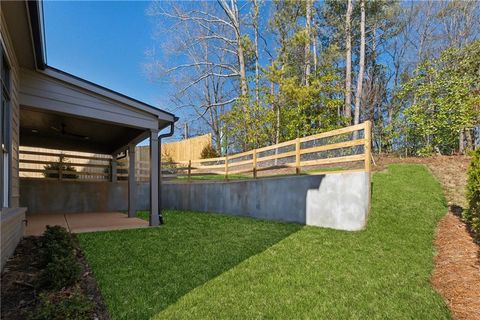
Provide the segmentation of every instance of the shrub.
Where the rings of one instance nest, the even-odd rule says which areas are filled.
[[[201,158],[204,159],[214,158],[219,157],[219,153],[217,151],[211,144],[207,144],[202,150],[201,154]]]
[[[58,297],[57,295],[53,294],[48,295],[44,293],[40,295],[40,305],[38,310],[31,320],[86,320],[92,318],[93,304],[84,296],[81,293],[75,292],[73,294],[67,297],[62,296]]]
[[[471,228],[476,235],[476,239],[480,239],[480,148],[477,148],[477,150],[472,152],[472,160],[469,167],[468,172],[467,191],[468,209],[464,211],[463,217],[466,222]]]
[[[43,288],[57,290],[73,285],[79,279],[80,273],[80,268],[76,260],[76,258],[73,254],[66,256],[54,256],[51,262],[49,262],[43,270],[40,276],[40,282]]]
[[[39,284],[41,288],[52,289],[58,289],[72,285],[77,281],[80,275],[80,268],[76,259],[73,241],[69,233],[63,228],[59,226],[47,226],[47,230],[44,232],[41,251],[42,261],[44,268],[41,273]]]
[[[58,226],[47,226],[46,230],[43,235],[42,244],[42,252],[43,264],[46,265],[54,260],[55,257],[65,257],[73,254],[74,247],[72,239],[70,235],[65,228]]]
[[[49,178],[53,178],[58,179],[59,177],[59,171],[71,171],[76,172],[76,169],[65,161],[66,158],[62,155],[61,155],[58,162],[48,164],[44,166],[44,171],[43,173],[44,177]],[[78,175],[76,174],[71,173],[63,174],[62,172],[62,178],[74,179],[78,179]],[[57,171],[55,172],[48,172],[50,171]]]
[[[161,160],[162,164],[161,168],[162,172],[166,172],[172,174],[176,173],[176,165],[173,163],[175,162],[173,158],[168,152],[165,152],[161,154]]]

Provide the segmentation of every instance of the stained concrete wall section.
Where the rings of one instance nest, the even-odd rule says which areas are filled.
[[[128,204],[128,189],[126,181],[112,182],[96,182],[59,180],[27,179],[21,179],[20,184],[20,201],[21,205],[28,208],[28,213],[51,213],[90,212],[98,212],[121,211],[127,210]],[[136,190],[137,194],[137,210],[147,210],[149,207],[149,184],[138,182]]]
[[[307,191],[318,188],[325,176],[318,175],[314,176],[282,177],[252,180],[217,182],[193,182],[189,183],[167,182],[162,185],[162,204],[164,208],[222,213],[271,220],[306,223],[306,211],[307,205],[306,201]]]
[[[255,180],[225,181],[163,182],[161,190],[161,206],[165,209],[174,209],[213,212],[271,220],[293,222],[310,225],[346,230],[360,230],[365,226],[369,209],[370,193],[370,174],[363,172],[320,175],[264,178]],[[127,182],[92,182],[21,179],[21,205],[28,207],[29,213],[56,212],[92,212],[127,210]],[[137,183],[137,205],[139,210],[149,209],[149,183]]]

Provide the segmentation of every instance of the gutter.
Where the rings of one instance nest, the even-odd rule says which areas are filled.
[[[174,121],[170,123],[170,132],[163,134],[158,135],[159,145],[160,158],[159,163],[161,164],[161,139],[173,136],[174,132],[174,123],[180,119],[178,117],[174,117]],[[159,194],[159,220],[159,224],[162,225],[164,224],[164,220],[162,215],[161,198],[161,194]],[[158,186],[159,184],[159,193],[161,192],[161,166],[160,164],[159,166],[159,176],[158,174],[159,181]]]
[[[37,69],[42,70],[46,69],[46,64],[44,36],[43,17],[43,13],[42,4],[37,0],[28,0],[27,5],[31,30],[34,49],[35,59]]]

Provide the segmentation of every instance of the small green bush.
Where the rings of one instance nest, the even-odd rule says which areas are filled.
[[[46,289],[60,289],[74,284],[78,279],[80,275],[80,268],[75,255],[75,250],[73,241],[69,233],[63,228],[59,226],[47,226],[47,229],[44,233],[42,243],[42,263],[44,267],[40,276],[39,287]]]
[[[80,268],[78,264],[74,255],[63,256],[54,256],[52,261],[46,265],[46,266],[42,271],[40,281],[42,288],[49,289],[58,290],[73,285],[79,279],[80,273]]]
[[[67,163],[65,159],[67,159],[62,155],[61,155],[58,162],[51,163],[44,166],[44,171],[43,173],[44,177],[49,178],[53,178],[58,179],[59,177],[59,171],[68,172],[68,171],[72,172],[76,172],[77,171],[74,167]],[[69,173],[63,174],[62,172],[62,178],[71,179],[78,179],[78,175],[74,173]],[[51,171],[58,171],[56,172],[49,172]]]
[[[43,235],[42,246],[42,254],[44,265],[50,263],[54,258],[59,256],[64,257],[69,255],[73,253],[74,247],[72,239],[70,235],[66,229],[62,227],[58,226],[47,226],[46,230]]]
[[[176,173],[176,167],[175,162],[173,158],[168,152],[165,152],[161,154],[161,160],[162,164],[161,168],[162,172],[164,172],[172,174]]]
[[[84,296],[80,293],[77,292],[68,297],[55,297],[55,295],[41,294],[40,297],[40,306],[37,312],[31,319],[34,320],[86,320],[92,318],[93,304]]]
[[[464,211],[463,217],[466,222],[471,228],[476,235],[476,239],[480,239],[480,148],[477,148],[477,150],[472,152],[472,160],[469,167],[468,172],[467,191],[468,209]]]
[[[210,144],[208,144],[202,149],[201,156],[202,159],[206,159],[219,157],[219,154],[215,148]]]

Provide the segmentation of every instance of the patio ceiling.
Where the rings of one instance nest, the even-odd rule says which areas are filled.
[[[126,145],[144,132],[140,129],[125,127],[114,124],[70,116],[63,114],[50,112],[40,109],[22,107],[20,114],[20,144],[24,146],[37,147],[107,154],[112,154],[116,150]]]
[[[113,154],[126,149],[129,144],[135,144],[150,136],[151,132],[157,132],[170,125],[177,119],[171,114],[138,101],[53,68],[48,67],[44,70],[31,72],[25,69],[21,70],[20,107],[20,145],[34,147],[38,147],[108,154]]]

